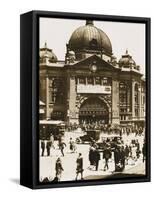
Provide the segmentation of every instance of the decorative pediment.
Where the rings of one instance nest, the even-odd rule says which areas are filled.
[[[107,62],[98,56],[97,55],[93,55],[89,57],[74,63],[72,63],[68,65],[64,66],[67,67],[79,70],[86,70],[88,69],[92,71],[112,71],[118,69],[114,67],[111,63]]]

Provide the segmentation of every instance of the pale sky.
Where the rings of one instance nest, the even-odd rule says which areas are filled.
[[[117,58],[118,61],[122,55],[125,54],[127,48],[130,55],[131,54],[137,65],[140,65],[142,74],[145,74],[145,24],[133,23],[110,22],[102,21],[94,21],[94,25],[99,28],[103,30],[108,36],[110,39],[112,45],[113,53]],[[60,60],[64,60],[66,51],[66,44],[69,40],[74,30],[81,26],[85,25],[85,20],[66,19],[46,18],[40,18],[40,47],[43,47],[45,42],[47,42],[48,49],[49,48],[51,48],[58,58]]]

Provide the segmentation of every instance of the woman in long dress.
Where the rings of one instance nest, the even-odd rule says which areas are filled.
[[[64,172],[63,166],[62,168],[62,163],[60,158],[58,158],[56,162],[55,168],[57,181],[60,181],[61,180],[62,172],[63,170]]]

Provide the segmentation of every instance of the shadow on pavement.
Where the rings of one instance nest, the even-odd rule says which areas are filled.
[[[144,176],[146,175],[140,174],[132,174],[118,173],[114,173],[116,174],[108,175],[92,175],[85,177],[84,176],[84,180],[88,180],[99,179],[110,179],[125,178],[135,178]]]

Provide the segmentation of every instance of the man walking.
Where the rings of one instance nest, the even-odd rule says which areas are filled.
[[[89,150],[89,157],[90,167],[88,168],[92,169],[94,165],[94,153],[95,149],[92,145]]]
[[[142,148],[143,160],[142,158],[143,162],[143,164],[146,158],[146,150],[145,141]]]
[[[98,169],[100,157],[100,153],[99,153],[98,149],[95,149],[94,153],[94,157],[95,167],[96,167],[95,169],[97,172]]]
[[[76,172],[76,181],[78,179],[78,175],[81,174],[81,180],[83,180],[83,158],[81,153],[79,153],[79,155],[76,161],[77,165]]]
[[[51,146],[54,150],[55,149],[54,144],[54,137],[52,133],[50,135]]]
[[[63,157],[64,157],[64,149],[66,146],[67,145],[63,142],[61,142],[59,146],[61,152]]]
[[[71,137],[69,142],[70,146],[70,150],[72,154],[73,153],[76,151],[76,147],[75,143],[72,139]]]
[[[109,145],[108,144],[103,152],[103,159],[105,159],[104,171],[106,171],[106,168],[108,171],[109,167],[108,165],[109,159],[110,159],[112,155]]]
[[[126,145],[125,150],[125,160],[126,158],[125,164],[128,165],[129,153],[130,153],[128,145]]]
[[[58,158],[55,165],[55,169],[56,173],[55,180],[60,181],[61,180],[62,172],[63,171],[64,171],[61,160],[62,159]]]
[[[120,152],[120,158],[121,166],[121,170],[122,172],[125,168],[125,151],[124,146],[122,146]]]
[[[50,156],[51,143],[51,141],[47,141],[46,147],[47,151],[47,156]]]

